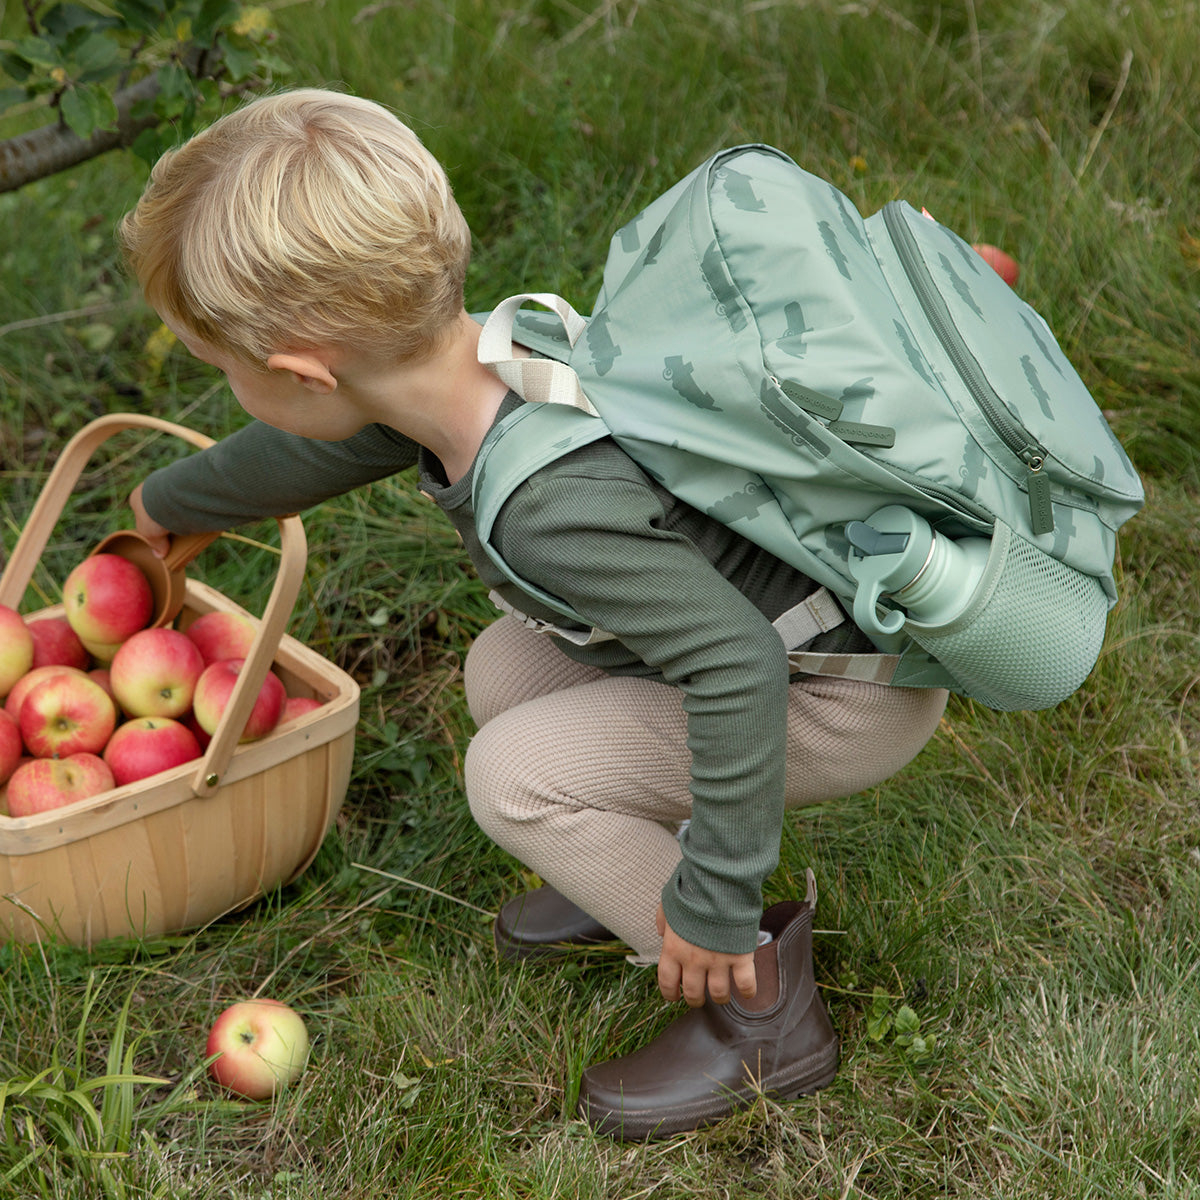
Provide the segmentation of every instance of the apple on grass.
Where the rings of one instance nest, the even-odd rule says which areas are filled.
[[[216,661],[206,667],[197,682],[193,698],[193,712],[201,728],[210,735],[214,734],[231,697],[244,663],[240,658]],[[278,676],[269,669],[238,741],[247,742],[263,737],[278,725],[286,698],[286,689]]]
[[[24,753],[24,747],[19,727],[12,717],[0,709],[0,785],[7,781],[16,769]]]
[[[61,758],[34,758],[19,765],[8,782],[6,792],[8,810],[11,817],[23,817],[51,810],[86,799],[110,790],[115,786],[112,772],[99,756],[91,753],[78,753]]]
[[[117,712],[112,699],[101,686],[85,674],[64,671],[37,684],[26,696],[20,708],[19,725],[23,740],[29,753],[38,758],[65,757],[79,753],[99,754],[116,728]]]
[[[253,1100],[269,1099],[276,1090],[295,1081],[304,1069],[309,1051],[309,1039],[303,1019],[289,1006],[275,1000],[259,999],[234,1003],[223,1011],[211,1028],[206,1047],[206,1056],[220,1055],[209,1064],[209,1073],[216,1082],[229,1090]]]
[[[48,665],[69,666],[86,671],[90,664],[90,655],[64,616],[50,616],[31,619],[26,624],[33,639],[34,649],[32,669]]]
[[[63,608],[68,622],[92,655],[103,661],[110,661],[120,643],[148,625],[153,616],[154,599],[149,582],[143,572],[129,560],[115,554],[99,553],[85,558],[68,575],[63,587]]]
[[[226,659],[244,659],[248,656],[256,634],[256,627],[249,617],[233,612],[215,610],[199,615],[184,631],[201,652],[206,665]]]
[[[191,708],[195,686],[205,666],[200,650],[184,633],[164,627],[144,629],[134,633],[117,649],[109,668],[109,680],[113,694],[124,711],[134,717],[180,717]]]
[[[8,606],[0,605],[0,696],[7,695],[20,678],[29,672],[33,664],[34,642],[28,627],[18,612]]]
[[[973,248],[1001,277],[1010,287],[1014,287],[1019,277],[1019,267],[1016,261],[1006,252],[991,244],[974,244]]]

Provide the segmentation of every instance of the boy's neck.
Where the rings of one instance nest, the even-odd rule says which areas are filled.
[[[451,484],[468,472],[507,392],[507,386],[478,361],[477,349],[480,327],[464,310],[442,348],[430,360],[367,373],[359,381],[345,380],[356,392],[355,400],[371,421],[385,424],[413,439],[439,459]]]

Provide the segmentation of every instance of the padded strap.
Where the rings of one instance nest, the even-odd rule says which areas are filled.
[[[804,600],[775,619],[773,625],[789,651],[810,641],[819,634],[837,627],[845,621],[845,613],[829,590],[822,586]]]
[[[576,645],[583,646],[596,644],[601,642],[615,640],[615,635],[595,627],[579,630],[567,629],[523,612],[504,599],[496,590],[489,592],[489,599],[497,608],[511,616],[527,628],[536,633],[560,637]]]
[[[584,393],[577,374],[568,365],[549,358],[515,357],[513,353],[513,327],[516,314],[526,300],[533,301],[550,309],[560,318],[572,347],[586,328],[587,322],[562,298],[550,293],[523,293],[507,298],[493,310],[483,326],[478,343],[478,359],[526,401],[567,404],[593,416],[599,415]]]
[[[825,677],[843,678],[883,684],[891,684],[900,660],[899,656],[879,653],[853,654],[827,654],[808,652],[793,652],[788,654],[788,663],[794,671]]]

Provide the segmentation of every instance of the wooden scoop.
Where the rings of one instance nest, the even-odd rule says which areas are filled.
[[[219,536],[219,531],[174,536],[165,557],[157,557],[145,536],[133,530],[121,530],[108,535],[93,549],[92,554],[106,553],[120,556],[136,565],[149,580],[154,600],[154,617],[149,627],[164,626],[173,621],[183,606],[186,589],[185,567]]]

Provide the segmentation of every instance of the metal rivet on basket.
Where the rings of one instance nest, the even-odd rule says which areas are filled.
[[[208,786],[215,787],[219,781],[219,776],[215,773],[210,773],[206,778],[206,783]]]

